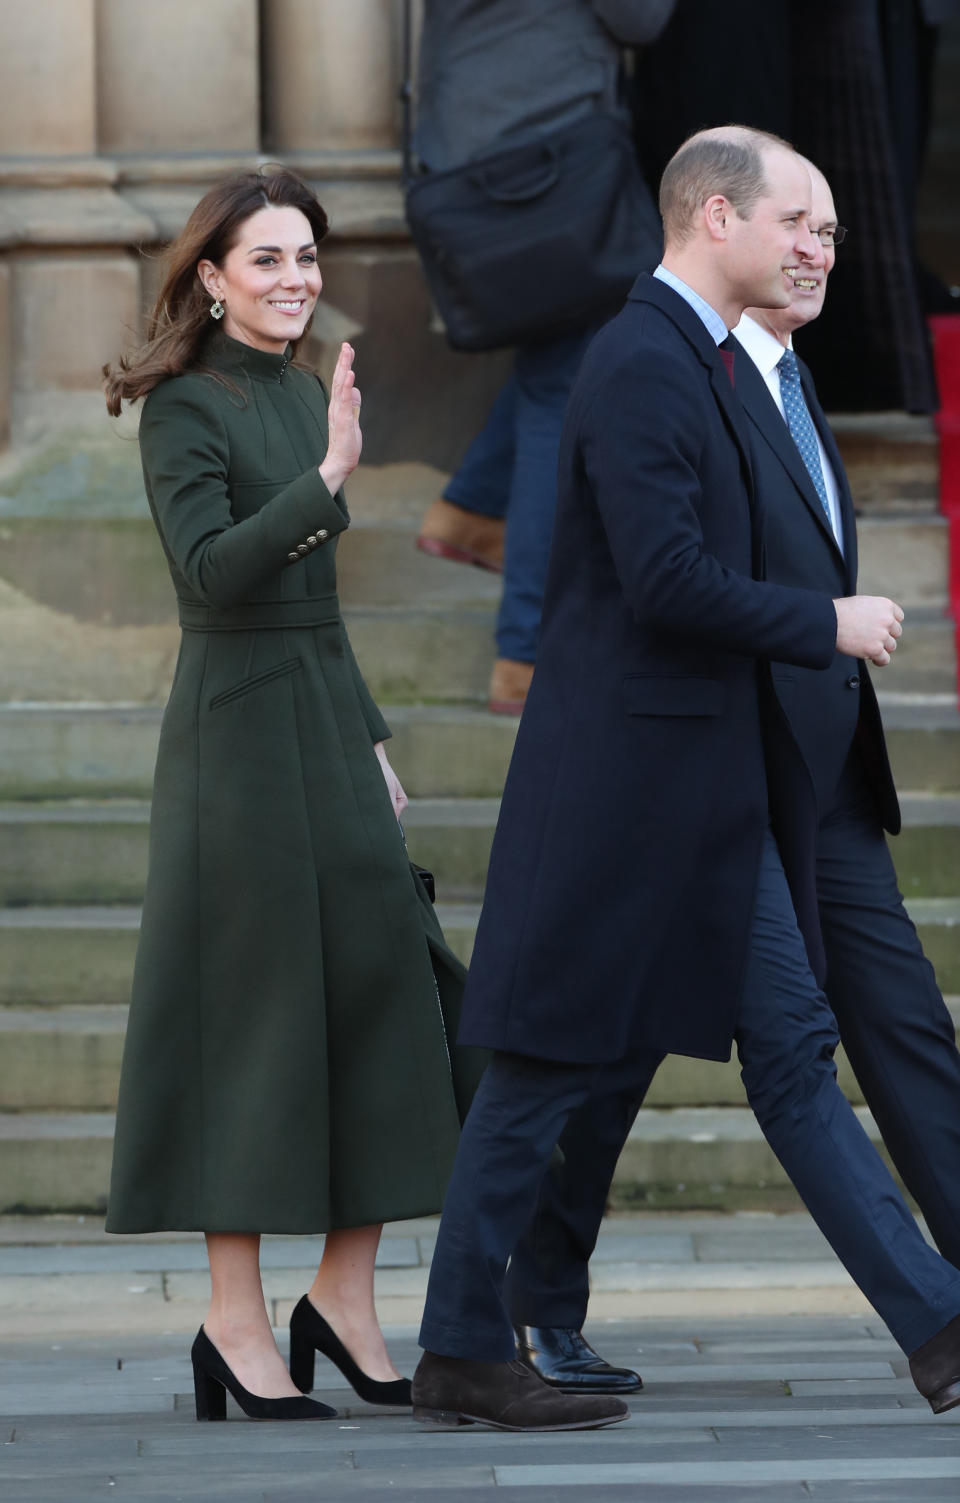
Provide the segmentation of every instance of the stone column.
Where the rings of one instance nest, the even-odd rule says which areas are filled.
[[[97,67],[100,150],[105,153],[147,154],[257,151],[259,144],[258,26],[256,0],[97,0]]]
[[[77,250],[61,253],[39,249],[17,255],[10,265],[14,383],[18,392],[100,390],[100,368],[105,361],[112,361],[137,328],[140,317],[139,268],[130,254]]]
[[[320,3],[316,0],[262,0],[265,148],[279,153],[387,149],[397,146],[397,92],[400,82],[401,0],[350,0],[346,3]]]
[[[24,5],[4,5],[3,27],[6,37],[0,48],[0,140],[5,156],[91,155],[95,150],[94,0],[31,0]]]

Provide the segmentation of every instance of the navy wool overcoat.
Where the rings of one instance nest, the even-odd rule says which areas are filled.
[[[623,311],[592,341],[571,398],[561,447],[558,506],[537,666],[508,775],[465,1001],[460,1041],[560,1061],[609,1062],[633,1044],[721,1060],[729,1056],[746,958],[761,844],[771,810],[814,969],[820,956],[811,855],[815,819],[811,783],[772,692],[767,659],[825,670],[835,651],[836,614],[829,594],[763,583],[763,519],[750,474],[748,424],[718,350],[701,319],[673,289],[646,275],[638,280]]]

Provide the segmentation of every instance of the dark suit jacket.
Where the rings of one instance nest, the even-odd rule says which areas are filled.
[[[756,582],[762,521],[753,504],[747,423],[713,341],[698,317],[672,289],[646,275],[639,279],[624,309],[592,342],[572,393],[561,446],[558,506],[536,670],[507,780],[465,1002],[460,1041],[560,1060],[601,1061],[617,1058],[630,1042],[715,1058],[728,1057],[746,956],[760,849],[769,814],[762,722],[780,716],[774,700],[762,708],[757,655],[824,669],[835,654],[836,617],[829,595]],[[799,759],[787,772],[798,806],[813,796]]]
[[[736,392],[750,419],[753,474],[765,513],[766,577],[782,585],[826,591],[835,598],[855,594],[857,581],[857,539],[852,500],[840,453],[818,402],[809,370],[800,362],[803,390],[838,484],[844,546],[841,554],[795,443],[756,365],[745,350],[736,352]],[[828,809],[855,739],[874,792],[883,826],[894,834],[900,829],[899,808],[890,770],[876,697],[865,663],[837,653],[825,672],[778,662],[771,668],[776,692],[813,781],[819,809]]]

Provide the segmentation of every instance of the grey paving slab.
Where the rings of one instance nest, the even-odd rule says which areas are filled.
[[[650,1232],[626,1233],[610,1230],[602,1237],[591,1260],[593,1266],[610,1263],[669,1263],[674,1266],[692,1262],[696,1255],[694,1237],[682,1232],[667,1234]]]
[[[662,1430],[687,1427],[695,1420],[698,1425],[721,1432],[774,1429],[814,1428],[824,1429],[841,1423],[845,1426],[901,1426],[930,1425],[930,1407],[904,1408],[892,1399],[885,1403],[881,1401],[868,1407],[830,1408],[805,1407],[783,1402],[778,1408],[759,1409],[752,1404],[737,1408],[672,1411],[659,1407],[645,1414],[639,1406],[634,1409],[632,1423],[635,1427]],[[943,1422],[948,1423],[948,1416],[942,1416]]]
[[[694,1235],[692,1239],[697,1260],[708,1263],[738,1262],[749,1260],[757,1245],[757,1230],[749,1228],[737,1228],[729,1231],[719,1230]],[[778,1235],[769,1232],[764,1239],[764,1254],[766,1259],[796,1261],[807,1259],[822,1260],[833,1256],[828,1242],[814,1225],[791,1228]]]
[[[909,1500],[905,1500],[903,1483],[898,1480],[887,1482],[873,1480],[868,1482],[850,1481],[840,1484],[812,1482],[807,1485],[807,1497],[815,1499],[817,1503],[957,1503],[958,1490],[955,1481],[935,1482],[913,1479],[911,1483]],[[667,1493],[670,1503],[676,1503],[671,1494]]]
[[[865,1380],[869,1383],[893,1381],[893,1373],[890,1364],[884,1361],[845,1360],[837,1353],[831,1361],[806,1362],[794,1360],[759,1362],[744,1361],[737,1363],[700,1362],[672,1365],[648,1363],[646,1378],[651,1386],[689,1382],[692,1378],[701,1383],[726,1383],[732,1381],[744,1383],[779,1381],[794,1385],[806,1380],[823,1381],[829,1371],[835,1381]]]
[[[806,1340],[794,1337],[789,1340],[789,1355],[813,1354],[825,1356],[834,1351],[840,1351],[849,1357],[854,1353],[870,1353],[876,1356],[881,1347],[899,1355],[900,1349],[889,1334],[884,1332],[882,1337],[867,1335],[861,1337],[836,1335],[831,1339]],[[744,1355],[782,1357],[785,1353],[782,1343],[767,1340],[747,1341],[727,1341],[717,1342],[705,1340],[698,1349],[703,1358],[714,1356],[727,1360]]]
[[[544,1486],[565,1487],[586,1483],[599,1490],[609,1483],[700,1483],[793,1482],[852,1480],[862,1481],[960,1478],[960,1457],[919,1457],[852,1461],[843,1459],[751,1460],[659,1463],[602,1463],[595,1466],[567,1465],[499,1466],[494,1469],[498,1486]]]
[[[101,1244],[95,1243],[34,1246],[14,1245],[0,1246],[0,1276],[20,1273],[38,1275],[112,1271],[151,1272],[208,1270],[203,1240],[173,1243],[150,1242],[117,1244],[108,1239]],[[261,1267],[267,1269],[296,1269],[315,1268],[322,1254],[323,1238],[278,1239],[264,1242],[261,1248]],[[420,1267],[420,1253],[416,1237],[384,1237],[378,1251],[377,1268]]]
[[[642,1371],[647,1389],[632,1400],[630,1421],[602,1432],[533,1436],[499,1434],[478,1426],[442,1433],[414,1425],[408,1413],[373,1410],[360,1403],[329,1364],[318,1367],[319,1396],[338,1406],[339,1419],[315,1426],[250,1425],[230,1403],[227,1425],[196,1425],[190,1376],[188,1335],[113,1330],[60,1339],[19,1337],[0,1346],[0,1426],[0,1497],[13,1503],[76,1503],[107,1497],[128,1499],[292,1503],[448,1500],[489,1491],[521,1503],[612,1503],[618,1498],[673,1503],[782,1503],[816,1496],[820,1503],[956,1503],[960,1495],[960,1411],[936,1419],[905,1376],[902,1354],[875,1316],[824,1316],[708,1319],[686,1309],[674,1318],[591,1321],[587,1332],[605,1355]],[[2,1282],[19,1288],[74,1284],[102,1322],[123,1317],[101,1298],[108,1274],[12,1274]],[[603,1227],[611,1252],[648,1233],[688,1241],[695,1234],[687,1217],[616,1219]],[[196,1238],[110,1245],[133,1258],[176,1251],[188,1264],[159,1276],[164,1287],[180,1278],[205,1285]],[[754,1231],[753,1248],[784,1246],[784,1218],[699,1218],[704,1235]],[[413,1321],[387,1331],[400,1371],[411,1371],[418,1355]],[[317,1248],[316,1239],[272,1239],[268,1281],[285,1278],[290,1246]],[[395,1256],[416,1257],[434,1222],[398,1225]],[[153,1276],[121,1267],[115,1280],[120,1291],[150,1282]],[[385,1279],[420,1277],[424,1269],[408,1264],[383,1271]],[[66,1242],[41,1239],[28,1253],[59,1255]],[[97,1236],[79,1243],[86,1257],[97,1253]],[[788,1229],[804,1232],[805,1218],[796,1217]],[[0,1257],[17,1249],[8,1239]]]
[[[591,1288],[595,1290],[620,1290],[634,1292],[662,1289],[741,1289],[755,1287],[797,1289],[826,1286],[845,1287],[852,1285],[851,1277],[837,1260],[832,1257],[824,1260],[768,1259],[718,1263],[694,1263],[679,1265],[675,1263],[605,1262],[598,1260],[591,1269]]]

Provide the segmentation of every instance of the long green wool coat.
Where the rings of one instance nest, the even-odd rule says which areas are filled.
[[[411,872],[373,743],[390,735],[353,659],[336,600],[335,539],[349,524],[343,496],[331,496],[317,472],[327,448],[326,401],[315,376],[215,331],[203,356],[229,383],[198,370],[161,383],[144,402],[140,438],[146,488],[179,601],[182,644],[160,738],[151,819],[149,870],[122,1074],[107,1228],[118,1233],[164,1229],[305,1233],[430,1213],[439,1208],[450,1172],[462,1110],[478,1060],[464,1060],[453,1047],[464,969],[447,948],[423,888]],[[450,1055],[464,1067],[454,1088]]]

